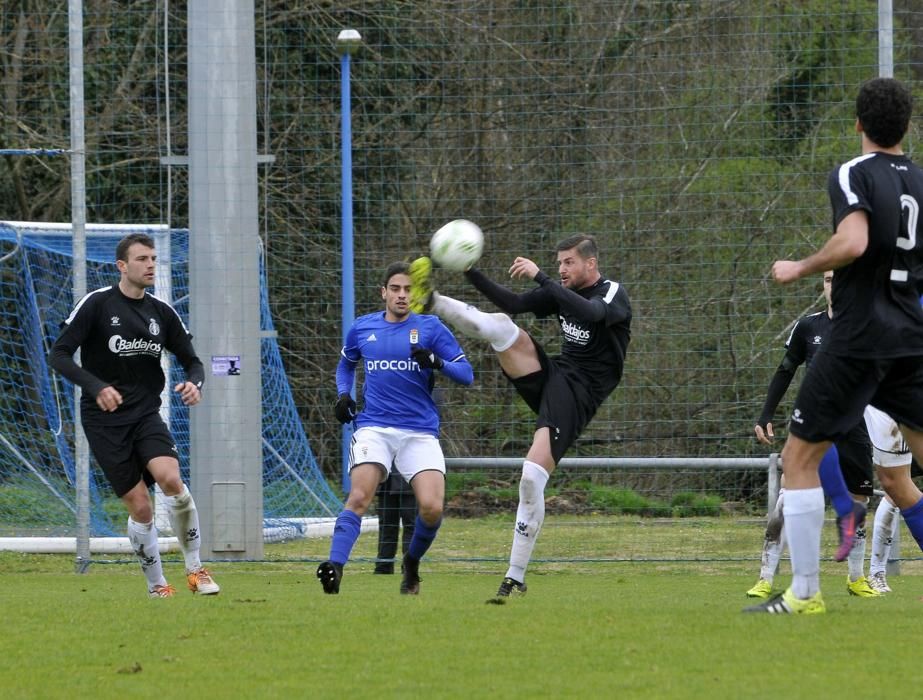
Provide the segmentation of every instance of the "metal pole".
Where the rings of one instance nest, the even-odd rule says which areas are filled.
[[[158,298],[172,305],[173,301],[172,288],[172,251],[171,230],[168,225],[163,231],[154,234],[157,257],[154,291]],[[167,426],[172,429],[171,393],[172,389],[171,377],[172,357],[169,352],[162,352],[160,364],[166,380],[161,396],[160,414]],[[165,497],[159,484],[154,484],[154,522],[158,532],[179,535],[173,532]]]
[[[781,466],[780,457],[779,453],[773,453],[769,455],[767,498],[767,513],[771,514],[774,510],[778,499],[780,487],[780,476],[779,474]]]
[[[84,109],[83,46],[82,0],[69,0],[68,7],[70,110],[71,174],[71,206],[73,273],[73,297],[75,304],[86,295],[86,207]],[[76,471],[76,554],[75,569],[77,573],[85,573],[89,567],[90,557],[89,449],[81,427],[80,408],[81,389],[75,385],[75,449]]]
[[[202,403],[190,411],[191,463],[190,487],[199,511],[203,558],[256,559],[263,558],[263,479],[258,185],[255,17],[254,0],[198,0],[186,4],[187,18],[189,182],[189,316],[196,350],[206,366],[207,380]]]
[[[879,0],[878,7],[878,47],[879,77],[893,77],[894,73],[893,50],[893,9],[892,0]]]
[[[342,336],[345,343],[347,333],[354,320],[354,269],[352,191],[352,150],[350,84],[350,56],[361,46],[361,36],[358,31],[351,29],[343,29],[337,37],[337,45],[341,52],[341,185],[342,192],[341,219],[342,254],[341,261],[342,306]],[[348,493],[350,488],[348,463],[349,457],[349,447],[353,430],[352,424],[343,425],[341,454],[342,468],[342,486],[344,493]]]

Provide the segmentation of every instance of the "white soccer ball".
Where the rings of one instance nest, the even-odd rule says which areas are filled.
[[[465,271],[474,265],[480,258],[483,252],[484,239],[482,229],[472,222],[464,219],[457,219],[446,224],[434,233],[430,241],[430,250],[433,261],[441,267],[454,271]]]

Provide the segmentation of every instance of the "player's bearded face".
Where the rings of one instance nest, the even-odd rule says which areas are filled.
[[[558,255],[559,273],[563,286],[572,289],[580,289],[586,286],[587,282],[590,278],[591,270],[590,258],[583,258],[576,252],[576,248],[564,251],[560,251]]]

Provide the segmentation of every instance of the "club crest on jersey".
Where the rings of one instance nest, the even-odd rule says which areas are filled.
[[[409,335],[409,341],[411,345],[415,345],[419,343],[419,334],[417,329],[411,329]]]
[[[160,327],[156,320],[152,318],[150,321],[148,329],[151,335],[159,335],[160,331]]]

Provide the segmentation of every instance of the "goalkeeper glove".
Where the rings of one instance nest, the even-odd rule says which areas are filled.
[[[421,368],[428,369],[440,369],[444,366],[444,362],[440,357],[436,356],[434,352],[425,348],[416,348],[411,353],[411,355]]]
[[[352,422],[355,418],[357,414],[355,401],[352,398],[349,393],[343,393],[339,395],[335,408],[335,414],[336,418],[340,423],[344,424]]]

